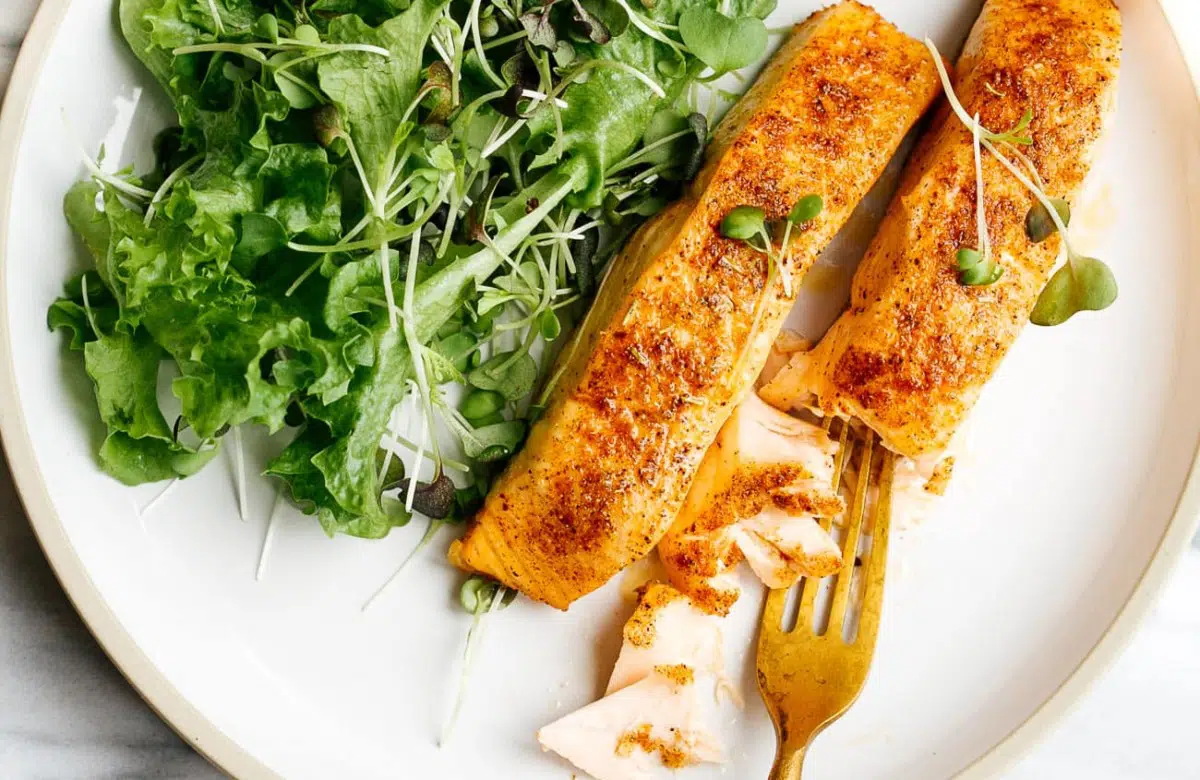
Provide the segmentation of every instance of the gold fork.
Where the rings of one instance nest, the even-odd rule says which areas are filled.
[[[870,430],[858,442],[848,422],[841,424],[834,480],[835,489],[841,483],[855,445],[862,449],[852,502],[844,523],[843,566],[834,583],[827,629],[819,635],[814,629],[814,611],[822,580],[807,578],[802,582],[795,628],[788,632],[782,628],[788,589],[772,590],[766,601],[758,645],[757,674],[760,691],[777,731],[777,755],[769,780],[799,780],[804,756],[814,737],[844,713],[860,694],[872,659],[879,625],[888,545],[894,456],[880,445]],[[855,589],[862,592],[856,632],[847,641],[842,638],[853,613]],[[855,578],[860,538],[869,534],[871,542],[862,552],[862,572]],[[823,519],[822,527],[829,532],[832,518]]]

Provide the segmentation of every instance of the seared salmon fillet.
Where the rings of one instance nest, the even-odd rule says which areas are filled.
[[[751,386],[792,303],[778,280],[768,286],[768,261],[763,254],[718,232],[722,219],[739,204],[762,207],[768,219],[783,219],[799,198],[815,193],[823,198],[824,210],[795,233],[785,262],[792,278],[798,281],[868,191],[907,132],[937,95],[937,74],[925,48],[858,2],[845,2],[817,13],[797,27],[754,85],[720,124],[702,170],[687,195],[644,226],[614,260],[585,322],[559,360],[560,375],[542,419],[532,429],[528,441],[492,489],[465,538],[451,548],[452,561],[464,568],[485,573],[537,600],[562,609],[653,549],[678,512],[701,458],[741,395]]]
[[[991,286],[965,286],[958,281],[955,252],[962,247],[979,247],[976,223],[976,182],[972,132],[943,105],[908,165],[897,194],[854,279],[850,306],[812,352],[798,355],[760,393],[779,408],[810,404],[828,413],[855,416],[880,434],[886,446],[912,458],[944,449],[1025,324],[1056,263],[1061,243],[1057,234],[1042,243],[1031,243],[1023,222],[1036,197],[986,151],[982,159],[986,218],[995,260],[1005,271]],[[957,68],[955,90],[969,115],[979,114],[982,125],[996,132],[1012,127],[1028,108],[1034,118],[1026,133],[1034,142],[1023,150],[1037,170],[1048,196],[1073,199],[1084,181],[1103,131],[1114,111],[1120,48],[1120,17],[1111,0],[988,0],[970,35]],[[1023,163],[1009,150],[1006,155],[1020,169]]]

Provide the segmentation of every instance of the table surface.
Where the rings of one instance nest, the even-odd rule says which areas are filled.
[[[0,459],[0,774],[9,779],[208,778],[220,775],[168,729],[142,701],[106,657],[74,611],[51,572],[17,498],[5,463]],[[1196,714],[1200,709],[1200,612],[1195,605],[1200,592],[1200,547],[1192,547],[1159,602],[1125,654],[1059,727],[1005,776],[1013,780],[1041,780],[1045,778],[1087,778],[1093,780],[1192,780],[1200,776],[1200,754],[1194,749]],[[0,95],[4,92],[12,62],[39,0],[0,0]],[[1200,31],[1200,9],[1190,0],[1167,0],[1192,28]]]

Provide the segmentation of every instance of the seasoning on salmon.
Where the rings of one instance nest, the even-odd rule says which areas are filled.
[[[762,252],[718,232],[723,217],[740,204],[762,208],[768,220],[782,220],[801,197],[820,194],[825,207],[817,217],[796,230],[784,261],[787,277],[798,283],[881,173],[905,135],[938,93],[938,76],[924,47],[857,2],[844,2],[817,13],[796,28],[755,84],[718,126],[704,166],[687,194],[641,229],[613,262],[584,324],[559,360],[561,372],[544,416],[496,484],[464,539],[451,548],[451,559],[462,568],[485,573],[535,599],[563,609],[651,551],[675,519],[706,449],[757,375],[792,302]]]
[[[1024,326],[1056,263],[1061,243],[1057,234],[1037,244],[1027,234],[1025,216],[1037,202],[1034,195],[990,153],[982,156],[985,211],[993,258],[1004,270],[998,281],[985,287],[960,284],[956,253],[962,247],[979,246],[976,223],[977,190],[972,131],[943,105],[908,165],[900,187],[855,276],[850,306],[811,353],[797,354],[761,392],[764,399],[782,408],[812,406],[833,414],[854,416],[880,434],[887,448],[912,457],[943,451]],[[1078,193],[1115,108],[1121,30],[1119,13],[1110,0],[988,0],[968,39],[957,68],[954,89],[966,111],[992,130],[1014,127],[1027,109],[1033,118],[1025,132],[1033,142],[1021,150],[1036,169],[1047,195],[1071,200]],[[999,148],[1019,169],[1023,164],[1010,148]]]

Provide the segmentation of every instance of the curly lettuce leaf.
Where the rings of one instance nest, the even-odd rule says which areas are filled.
[[[392,53],[390,59],[369,52],[346,51],[322,59],[318,67],[320,86],[338,108],[343,122],[352,138],[372,189],[377,188],[388,173],[395,140],[405,113],[417,91],[424,50],[434,24],[447,0],[416,0],[404,12],[373,28],[356,15],[348,14],[335,18],[328,27],[328,37],[331,42],[365,43],[381,47]]]

